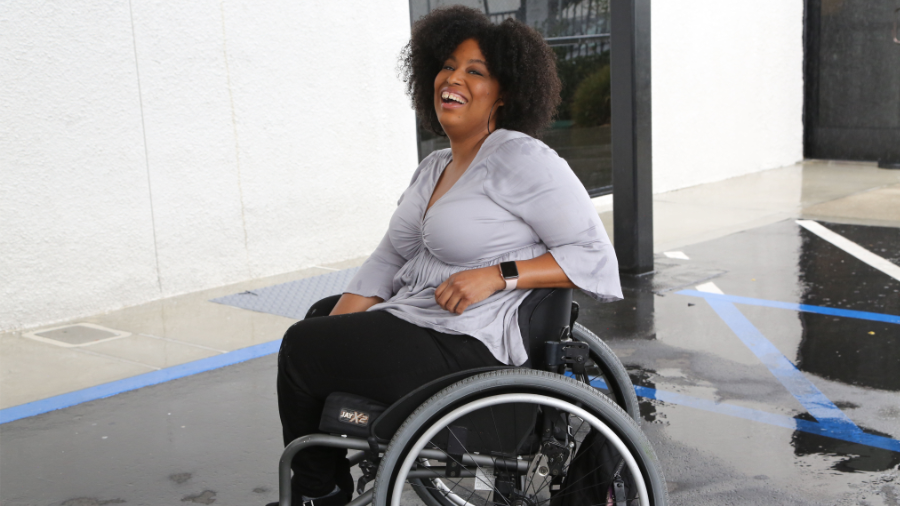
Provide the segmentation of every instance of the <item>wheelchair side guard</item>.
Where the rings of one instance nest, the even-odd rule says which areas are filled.
[[[360,438],[368,438],[371,424],[387,409],[386,405],[358,395],[340,392],[333,392],[326,398],[320,420],[319,430],[324,433],[345,435]]]
[[[567,326],[572,327],[573,316],[577,317],[577,312],[573,312],[572,289],[546,288],[533,290],[522,302],[518,308],[518,323],[522,337],[524,346],[528,354],[528,359],[523,366],[530,368],[540,368],[545,362],[543,342],[557,337],[561,329]]]
[[[506,369],[516,369],[516,367],[508,366],[491,366],[459,371],[434,380],[414,390],[391,405],[377,418],[370,425],[369,437],[373,437],[380,443],[388,443],[393,436],[410,414],[422,404],[434,395],[449,386],[471,376]]]

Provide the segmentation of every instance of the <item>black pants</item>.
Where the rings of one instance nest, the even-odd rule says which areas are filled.
[[[502,364],[494,358],[483,343],[470,336],[447,334],[419,327],[383,311],[375,311],[335,316],[315,317],[328,314],[338,298],[332,297],[321,301],[311,308],[307,318],[291,326],[285,334],[278,357],[277,392],[285,446],[298,437],[317,432],[325,398],[332,392],[344,392],[364,396],[389,405],[423,384],[456,371]],[[298,453],[293,462],[292,494],[298,501],[300,496],[317,497],[330,493],[336,485],[347,492],[354,489],[345,450],[315,446]]]

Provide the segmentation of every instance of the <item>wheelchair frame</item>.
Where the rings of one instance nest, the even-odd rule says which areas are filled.
[[[279,465],[279,506],[291,506],[291,462],[298,452],[313,445],[361,451],[349,458],[351,467],[366,462],[368,480],[376,460],[379,464],[374,485],[349,502],[346,506],[359,506],[370,503],[398,505],[406,480],[441,478],[436,471],[445,471],[449,460],[455,461],[450,465],[495,468],[498,464],[517,473],[535,473],[535,459],[542,459],[541,452],[515,460],[466,452],[453,459],[446,450],[424,448],[431,438],[450,423],[474,411],[504,403],[527,403],[567,412],[587,423],[615,447],[634,481],[641,506],[664,506],[667,501],[665,482],[655,454],[639,427],[638,404],[626,370],[605,343],[575,321],[578,305],[572,302],[571,316],[562,331],[546,342],[546,348],[535,353],[546,372],[528,368],[499,368],[495,371],[474,375],[428,394],[430,398],[409,414],[387,446],[372,434],[368,439],[321,434],[303,436],[288,444],[282,454]],[[595,390],[584,367],[588,358],[595,363],[605,378],[613,400]],[[441,492],[446,501],[440,501],[431,495],[425,506],[465,506],[469,501]],[[418,458],[446,464],[444,468],[412,469]],[[575,380],[559,373],[568,364],[573,365]],[[545,290],[540,303],[551,298],[556,290]],[[506,506],[537,506],[528,500]],[[418,495],[432,493],[411,483]],[[514,389],[523,384],[530,384],[530,390]],[[463,476],[471,477],[472,471],[462,470]],[[548,331],[545,327],[539,335],[547,336]],[[417,439],[410,448],[413,435]],[[536,350],[532,345],[529,356]],[[633,454],[640,456],[640,464]]]
[[[285,449],[279,464],[280,506],[290,506],[291,460],[301,450],[312,445],[361,450],[350,458],[352,467],[377,452],[380,464],[374,486],[349,502],[347,506],[359,506],[371,503],[398,505],[405,481],[409,479],[441,478],[446,468],[411,469],[417,458],[446,464],[453,459],[446,450],[424,448],[434,435],[456,420],[474,411],[503,403],[529,403],[564,410],[581,418],[615,447],[632,476],[641,506],[659,506],[667,504],[665,481],[652,448],[634,421],[607,397],[585,384],[557,374],[529,369],[510,368],[477,375],[451,385],[436,394],[409,416],[388,445],[380,444],[371,439],[316,434],[298,438]],[[504,467],[519,473],[527,473],[541,456],[540,452],[520,460],[464,452],[458,459],[463,466],[488,467]],[[504,393],[517,388],[525,391],[521,393]],[[542,387],[544,393],[534,393],[535,387]],[[467,502],[456,500],[455,505],[462,506]],[[549,397],[547,393],[554,393],[558,397]]]

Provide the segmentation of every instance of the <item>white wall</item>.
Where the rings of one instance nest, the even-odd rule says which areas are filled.
[[[0,9],[0,228],[0,330],[31,326],[94,313],[182,293],[367,254],[377,244],[396,201],[416,165],[414,117],[395,71],[398,53],[409,37],[408,0],[369,2],[240,2],[236,0],[183,2],[101,2],[75,0],[64,2],[5,2]]]
[[[0,7],[0,330],[43,324],[215,286],[367,254],[374,248],[416,163],[414,117],[395,72],[398,53],[409,37],[408,0],[340,2],[240,2],[236,0],[177,2],[72,0],[58,3],[19,0]],[[719,0],[667,0],[652,2],[654,192],[661,192],[790,164],[802,158],[802,0],[723,1]]]
[[[662,0],[651,2],[654,193],[662,192],[791,164],[802,159],[803,55],[803,0],[763,0],[751,2],[712,0]]]

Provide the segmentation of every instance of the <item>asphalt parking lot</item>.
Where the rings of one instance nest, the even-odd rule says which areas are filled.
[[[900,280],[860,259],[802,223],[786,220],[659,255],[655,274],[623,280],[626,300],[604,306],[579,296],[582,323],[608,342],[629,370],[641,402],[644,427],[664,465],[672,505],[854,504],[900,505]],[[90,506],[112,504],[264,504],[277,498],[277,463],[282,445],[275,398],[275,346],[258,358],[179,377],[56,410],[12,420],[0,426],[0,502],[7,506],[34,505]],[[895,265],[900,264],[900,229],[823,223],[819,225]]]

